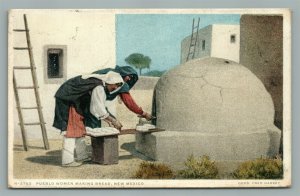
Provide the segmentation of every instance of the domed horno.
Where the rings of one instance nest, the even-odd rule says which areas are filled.
[[[157,126],[172,131],[186,131],[204,133],[210,133],[231,134],[245,132],[250,133],[257,132],[257,128],[264,127],[269,127],[273,125],[274,117],[274,109],[272,99],[262,83],[253,73],[243,66],[234,62],[215,58],[206,58],[202,60],[195,60],[179,66],[165,74],[158,82],[156,86],[156,106]]]
[[[271,96],[266,90],[261,81],[250,71],[245,67],[237,63],[223,59],[215,58],[206,58],[200,59],[192,60],[184,64],[180,65],[169,71],[160,78],[155,88],[153,110],[156,114],[156,127],[165,129],[167,131],[148,134],[136,134],[136,149],[146,155],[156,160],[167,162],[171,164],[179,163],[183,163],[189,155],[199,156],[208,155],[212,159],[218,161],[240,161],[258,158],[262,156],[272,156],[278,153],[280,140],[280,130],[275,127],[273,123],[274,119],[274,108]]]

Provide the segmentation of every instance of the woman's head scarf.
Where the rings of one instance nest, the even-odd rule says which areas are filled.
[[[118,88],[108,94],[113,94],[119,91],[122,87],[124,83],[123,79],[119,73],[112,71],[110,71],[105,74],[91,74],[82,76],[82,79],[95,78],[96,78],[103,81],[105,85],[106,84],[116,84],[121,83],[122,85],[118,87]]]
[[[108,101],[109,100],[113,100],[118,94],[123,93],[128,93],[129,91],[135,84],[138,80],[138,75],[137,73],[132,67],[128,66],[118,66],[118,65],[114,68],[116,69],[108,68],[103,69],[93,72],[93,74],[104,74],[110,71],[113,71],[118,73],[124,78],[128,75],[131,79],[123,84],[121,88],[118,91],[111,94],[107,96]]]

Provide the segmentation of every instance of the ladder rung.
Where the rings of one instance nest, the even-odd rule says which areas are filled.
[[[19,89],[29,89],[40,88],[38,87],[30,86],[26,86],[20,87],[22,86],[16,88]]]
[[[29,33],[29,30],[23,29],[13,29],[13,31],[18,32],[24,32],[28,31]]]
[[[21,109],[38,109],[40,107],[35,106],[33,107],[21,107]],[[40,108],[42,108],[41,106]]]
[[[29,48],[27,47],[14,47],[15,50],[29,50]]]
[[[24,123],[25,126],[37,125],[46,124],[46,123],[37,122],[33,122],[31,123]],[[20,123],[19,122],[19,124],[20,124]]]
[[[15,66],[12,68],[17,69],[32,69],[31,67],[25,66]],[[35,69],[37,68],[35,67],[32,68]]]

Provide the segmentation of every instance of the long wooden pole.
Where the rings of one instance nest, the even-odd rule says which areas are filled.
[[[27,143],[27,139],[25,138],[27,138],[25,129],[24,125],[24,121],[21,111],[22,113],[21,109],[19,96],[18,92],[17,87],[15,76],[15,74],[13,71],[13,85],[15,97],[15,99],[17,107],[18,114],[19,120],[19,124],[21,129],[23,145],[25,151],[29,150],[28,149]]]
[[[35,87],[34,90],[37,104],[38,110],[39,119],[41,124],[40,124],[42,132],[43,142],[44,140],[44,146],[46,150],[49,149],[49,145],[48,141],[47,134],[45,126],[45,122],[43,116],[42,111],[40,98],[38,90],[38,82],[37,78],[36,73],[35,65],[32,52],[32,48],[30,40],[29,30],[28,29],[28,25],[27,21],[26,14],[24,14],[24,20],[26,33],[27,43],[30,61],[31,70],[33,82]]]

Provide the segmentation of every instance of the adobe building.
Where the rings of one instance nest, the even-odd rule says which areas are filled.
[[[240,38],[240,29],[239,25],[221,24],[213,24],[198,30],[198,36],[195,50],[195,54],[194,59],[198,58],[209,57],[215,57],[222,58],[234,61],[239,62]],[[189,49],[191,41],[191,34],[182,40],[181,45],[181,64],[186,62]]]
[[[9,12],[9,32],[10,36],[9,45],[10,66],[30,66],[28,51],[22,51],[10,50],[14,47],[22,47],[26,46],[26,37],[24,32],[16,32],[12,29],[25,29],[24,25],[23,14],[26,14],[31,41],[33,56],[35,63],[40,96],[43,114],[46,124],[46,128],[49,139],[56,138],[59,131],[52,127],[54,116],[55,101],[54,95],[60,85],[68,79],[78,75],[90,73],[96,70],[106,67],[115,65],[115,18],[113,14],[106,14],[102,12],[93,11],[61,10],[25,10],[23,11],[18,10]],[[32,86],[32,80],[30,70],[15,70],[16,80],[18,86]],[[19,90],[20,100],[22,106],[32,106],[36,105],[33,90]],[[42,138],[40,126],[26,126],[28,140],[33,139]],[[24,122],[35,122],[39,119],[36,110],[23,110]],[[21,132],[16,108],[14,102],[14,124],[15,134],[18,138]],[[12,69],[10,69],[8,74],[12,74]],[[12,94],[12,101],[15,101]]]
[[[261,80],[272,97],[275,107],[275,125],[282,130],[283,114],[283,17],[281,16],[244,15],[242,14],[240,22],[240,29],[241,33],[240,38],[240,63],[247,67],[249,69]]]
[[[26,14],[36,69],[43,115],[46,123],[47,134],[49,139],[56,139],[60,138],[60,131],[52,127],[54,116],[55,101],[54,94],[63,82],[77,75],[88,74],[92,72],[104,68],[116,66],[116,29],[115,25],[116,15],[109,10],[104,10],[100,11],[94,10],[16,10],[9,12],[9,73],[12,77],[12,66],[30,66],[28,51],[19,51],[13,50],[13,47],[22,47],[26,46],[26,37],[24,32],[16,32],[12,29],[24,29],[24,25],[23,14]],[[147,83],[141,78],[136,87],[131,93],[134,98],[139,97],[136,101],[144,110],[150,112],[151,108],[153,89],[155,84]],[[129,111],[124,104],[118,104],[115,99],[112,103],[108,102],[108,106],[111,112],[114,112],[126,128],[134,128],[138,121],[137,115]],[[10,108],[14,114],[11,120],[14,127],[14,139],[21,139],[21,134],[13,90],[11,89],[10,99],[13,104]],[[32,86],[32,80],[30,70],[15,70],[17,84],[20,86]],[[21,105],[27,107],[36,105],[35,98],[33,90],[19,90]],[[29,126],[25,127],[28,141],[37,139],[42,141],[41,126]],[[36,110],[23,110],[24,122],[37,122],[39,118]],[[149,86],[144,88],[141,84],[145,83]],[[155,83],[159,78],[152,78]],[[11,83],[10,88],[14,87]]]

